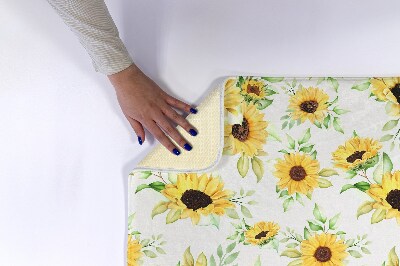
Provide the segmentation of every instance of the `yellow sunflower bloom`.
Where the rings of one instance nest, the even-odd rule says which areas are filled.
[[[244,101],[241,106],[241,110],[243,114],[243,120],[241,124],[233,124],[235,125],[226,124],[224,130],[224,153],[234,155],[232,154],[243,153],[248,156],[252,157],[259,154],[263,147],[263,143],[265,145],[268,134],[266,130],[268,123],[264,119],[264,114],[259,111],[253,104],[246,104]]]
[[[386,112],[390,115],[396,116],[400,115],[400,77],[393,78],[374,78],[369,80],[372,86],[371,92],[379,99],[383,101],[387,101]]]
[[[292,110],[292,119],[296,120],[300,119],[302,123],[307,120],[307,119],[313,123],[317,120],[317,121],[321,122],[326,115],[327,110],[328,106],[327,104],[329,97],[324,91],[318,88],[311,87],[307,88],[302,88],[297,91],[296,94],[291,97],[289,101],[289,105],[288,109]]]
[[[190,247],[188,247],[185,252],[183,256],[182,266],[207,266],[207,259],[203,252],[200,254],[195,262],[192,253],[191,255]]]
[[[128,266],[139,266],[139,261],[143,254],[141,251],[142,247],[138,240],[134,239],[133,239],[131,235],[128,235],[127,255],[127,262]]]
[[[241,95],[240,94],[240,90],[241,89],[236,86],[236,79],[231,78],[233,79],[228,79],[225,84],[224,89],[225,93],[224,94],[224,106],[227,111],[232,113],[236,115],[238,113],[236,109],[239,106],[243,99]]]
[[[276,171],[274,173],[275,177],[280,179],[277,185],[281,189],[287,188],[290,195],[297,192],[303,194],[307,194],[313,191],[314,188],[318,186],[318,181],[319,175],[320,165],[318,161],[313,159],[308,155],[300,153],[292,153],[290,154],[285,154],[284,159],[279,159],[275,166]]]
[[[378,209],[382,209],[387,210],[386,219],[396,218],[398,224],[400,224],[400,171],[396,171],[393,173],[387,173],[383,176],[382,180],[382,184],[372,184],[369,190],[366,191],[367,194],[377,202],[373,206],[373,208]]]
[[[241,86],[241,94],[248,97],[253,100],[257,100],[265,98],[266,95],[265,90],[265,84],[262,80],[258,80],[249,78],[244,81],[244,82]]]
[[[267,243],[278,233],[280,229],[279,225],[273,222],[259,222],[245,232],[245,237],[247,242],[252,244],[253,245],[262,245]]]
[[[300,246],[302,257],[303,265],[310,266],[329,266],[333,265],[338,266],[344,266],[343,259],[349,255],[346,251],[347,247],[342,240],[338,240],[336,236],[331,234],[321,233],[323,234],[315,235],[307,240],[303,240]]]
[[[337,150],[332,154],[333,156],[334,165],[339,168],[346,170],[350,170],[355,168],[365,163],[367,160],[372,158],[377,155],[382,146],[378,141],[370,138],[361,138],[357,136],[350,139],[343,145],[339,146]]]
[[[190,217],[193,224],[197,224],[200,221],[201,215],[206,216],[213,214],[220,216],[224,215],[227,208],[235,208],[235,205],[231,202],[229,200],[233,193],[228,190],[224,190],[224,183],[217,178],[203,174],[199,176],[194,173],[183,173],[178,175],[176,184],[167,184],[161,192],[163,195],[169,199],[168,206],[169,209],[182,210],[180,218],[183,219]]]

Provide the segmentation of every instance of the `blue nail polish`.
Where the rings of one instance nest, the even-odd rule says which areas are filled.
[[[193,130],[195,129],[190,129],[189,132],[192,136],[196,136],[198,134],[197,131]]]
[[[192,146],[187,143],[184,145],[184,148],[188,151],[192,150]]]
[[[138,141],[141,146],[143,143],[142,139],[139,135],[138,137]]]
[[[194,108],[190,108],[190,112],[194,114],[198,113],[196,112],[198,111]]]
[[[178,149],[174,148],[173,151],[174,154],[178,156],[179,154],[180,156],[180,151]]]

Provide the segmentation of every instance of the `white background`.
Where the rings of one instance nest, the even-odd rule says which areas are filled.
[[[121,114],[113,90],[104,75],[94,72],[89,58],[75,37],[45,1],[13,0],[0,0],[0,266],[29,265],[107,266],[125,265],[127,175],[154,142],[150,140],[142,147],[137,144],[136,137]],[[240,74],[291,76],[384,76],[399,75],[400,71],[400,1],[350,0],[281,0],[277,1],[257,0],[167,0],[114,0],[107,3],[122,36],[136,63],[165,90],[191,103],[197,103],[213,81],[221,76]]]

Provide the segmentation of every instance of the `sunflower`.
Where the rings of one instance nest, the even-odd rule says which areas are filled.
[[[370,159],[377,155],[382,146],[378,141],[370,138],[361,138],[357,136],[347,141],[344,145],[339,146],[337,150],[332,154],[334,163],[336,167],[341,168],[345,170],[351,170],[360,166],[364,164]]]
[[[177,182],[174,184],[167,184],[161,192],[163,195],[169,199],[168,206],[169,209],[182,210],[180,218],[183,219],[190,217],[193,224],[198,224],[201,215],[207,216],[210,214],[221,216],[225,214],[225,209],[235,207],[235,205],[231,202],[229,200],[233,193],[228,190],[224,190],[224,183],[218,178],[213,177],[206,174],[202,174],[199,176],[194,173],[183,173],[177,175]]]
[[[134,239],[133,239],[131,235],[128,235],[127,255],[127,262],[128,266],[139,266],[139,260],[142,256],[143,255],[141,251],[142,246],[141,245],[138,240]]]
[[[259,222],[245,232],[246,241],[251,244],[254,245],[263,245],[269,242],[278,232],[280,228],[279,225],[273,222]]]
[[[277,185],[281,189],[287,188],[290,195],[296,192],[303,194],[307,194],[313,191],[314,188],[318,186],[318,180],[319,176],[318,174],[320,167],[319,162],[313,159],[308,155],[300,153],[293,153],[289,154],[285,154],[284,159],[279,159],[275,166],[276,172],[275,170],[274,176],[280,179]]]
[[[387,210],[386,219],[396,218],[398,224],[400,224],[400,171],[396,171],[393,173],[387,173],[383,176],[382,180],[382,184],[372,184],[369,189],[366,193],[372,198],[377,202],[373,206],[373,208],[378,209],[382,209]]]
[[[302,88],[297,91],[296,94],[291,97],[289,101],[289,105],[288,109],[292,110],[292,119],[295,120],[300,119],[302,123],[307,119],[313,123],[317,120],[321,122],[324,118],[326,114],[328,105],[327,104],[329,97],[324,91],[318,88],[311,87],[307,88]]]
[[[399,76],[394,78],[374,78],[369,80],[372,86],[371,92],[380,100],[388,102],[386,108],[387,114],[396,116],[400,114],[400,80]]]
[[[224,153],[234,155],[232,154],[243,153],[248,156],[253,157],[259,154],[262,149],[263,144],[265,144],[268,134],[266,130],[268,123],[263,120],[265,115],[256,109],[255,105],[251,104],[247,105],[244,101],[241,106],[241,110],[243,115],[243,119],[241,124],[236,124],[232,125],[228,124],[225,125],[224,134]]]
[[[188,247],[185,251],[184,255],[183,256],[182,266],[207,266],[207,259],[203,252],[200,254],[195,263],[194,260],[192,253],[191,255],[190,247]]]
[[[241,95],[240,94],[240,90],[236,85],[236,80],[232,78],[227,80],[224,87],[225,94],[224,97],[224,105],[226,110],[236,115],[237,113],[236,108],[239,106],[243,99]]]
[[[324,233],[312,236],[307,240],[303,240],[300,247],[302,256],[303,265],[310,266],[326,266],[331,265],[340,266],[344,265],[343,259],[349,255],[346,251],[347,246],[344,244],[343,240],[337,240],[336,235]]]
[[[241,93],[245,98],[249,98],[251,100],[258,100],[263,99],[266,97],[265,88],[265,83],[261,80],[254,79],[250,78],[248,78],[242,83],[241,88]]]

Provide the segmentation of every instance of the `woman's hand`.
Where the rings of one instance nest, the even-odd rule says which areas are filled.
[[[176,155],[180,154],[179,150],[166,135],[167,133],[178,145],[187,150],[192,150],[191,146],[181,135],[173,125],[172,121],[179,125],[193,136],[197,136],[197,132],[190,123],[173,109],[174,108],[182,110],[188,113],[197,113],[196,109],[185,103],[172,97],[166,93],[153,81],[142,72],[135,64],[118,73],[107,76],[115,88],[120,106],[125,116],[128,120],[138,137],[139,145],[145,141],[145,128],[170,151]]]

